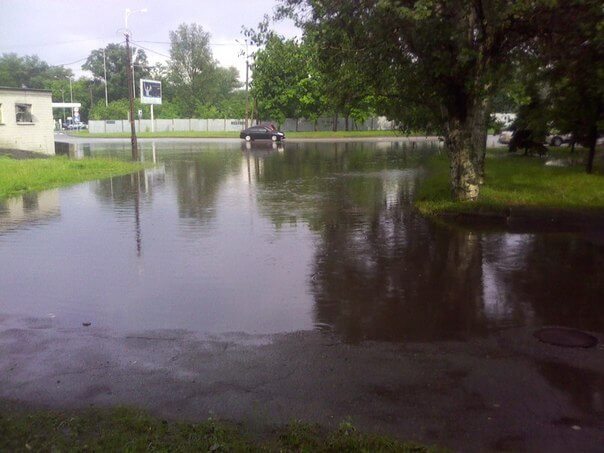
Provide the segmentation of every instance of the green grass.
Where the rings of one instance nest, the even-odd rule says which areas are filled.
[[[600,174],[586,174],[582,162],[569,167],[544,166],[545,160],[540,158],[508,155],[507,150],[498,149],[487,152],[485,185],[481,189],[478,201],[472,202],[452,202],[450,193],[448,160],[443,155],[432,158],[428,167],[428,176],[419,189],[416,205],[422,213],[430,215],[448,213],[501,213],[515,207],[549,210],[580,211],[596,211],[604,210],[604,176]],[[550,158],[570,157],[569,150],[550,151]],[[581,155],[583,151],[577,151],[577,155]]]
[[[241,426],[210,420],[200,423],[175,422],[158,419],[141,412],[127,409],[89,410],[77,413],[16,411],[0,411],[0,451],[134,451],[249,451],[364,452],[395,451],[400,452],[422,452],[435,450],[381,436],[361,434],[349,423],[341,423],[339,430],[328,432],[315,425],[293,423],[268,433],[249,433]]]
[[[291,139],[300,138],[346,138],[383,137],[402,136],[401,132],[395,131],[320,131],[316,132],[286,132],[286,137]],[[193,131],[173,131],[171,132],[141,132],[136,135],[140,138],[239,138],[239,131],[233,132],[215,132]],[[130,132],[118,133],[107,133],[91,134],[87,131],[75,131],[68,134],[79,137],[100,138],[130,138]]]
[[[65,157],[55,157],[47,159],[31,159],[17,160],[7,157],[0,156],[0,199],[9,197],[32,191],[38,191],[73,184],[89,180],[98,179],[135,172],[144,168],[142,164],[115,160],[95,158],[88,158],[81,160],[71,160]]]

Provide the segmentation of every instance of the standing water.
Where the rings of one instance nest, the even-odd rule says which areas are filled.
[[[251,149],[234,142],[190,144],[163,142],[154,147],[142,145],[146,160],[156,159],[159,165],[143,172],[0,201],[0,313],[56,319],[76,326],[85,321],[122,332],[164,328],[211,332],[277,333],[308,329],[330,330],[351,343],[367,339],[390,341],[468,339],[500,328],[557,324],[589,330],[603,330],[604,250],[578,234],[520,234],[464,229],[434,224],[412,209],[414,195],[423,178],[422,163],[439,148],[408,148],[399,143],[357,143],[254,145]],[[86,147],[85,154],[127,156],[128,152],[124,144]]]

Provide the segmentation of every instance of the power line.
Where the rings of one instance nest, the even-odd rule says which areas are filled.
[[[208,43],[208,45],[213,46],[243,46],[246,44],[234,43]],[[141,43],[158,44],[163,44],[168,45],[172,44],[171,42],[161,41],[148,41],[145,40],[141,41],[137,41]]]
[[[159,55],[164,57],[166,58],[170,58],[170,56],[154,50],[143,46],[138,43],[142,42],[146,42],[144,41],[134,41],[133,39],[132,43],[137,45],[137,47]]]
[[[59,64],[51,65],[49,65],[55,67],[58,66],[69,66],[83,61],[87,59],[89,57],[84,57],[82,58],[72,62]]]

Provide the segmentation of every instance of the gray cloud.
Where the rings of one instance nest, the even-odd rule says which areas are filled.
[[[79,75],[82,62],[75,62],[87,57],[91,50],[112,42],[123,41],[124,12],[127,7],[133,10],[147,8],[148,12],[130,15],[129,27],[132,31],[134,41],[154,41],[140,44],[149,49],[147,53],[151,62],[166,60],[161,54],[168,54],[169,44],[162,44],[169,41],[169,31],[176,29],[180,23],[198,23],[212,35],[214,55],[222,65],[237,67],[243,76],[245,67],[244,58],[240,55],[241,47],[234,41],[242,38],[241,26],[256,26],[264,14],[272,12],[276,4],[274,0],[232,0],[223,2],[186,0],[169,1],[161,0],[110,0],[98,1],[82,0],[74,2],[36,0],[32,1],[0,0],[0,53],[14,52],[20,55],[36,55],[51,64],[73,63],[68,66]],[[277,24],[277,30],[288,37],[300,34],[292,23]]]

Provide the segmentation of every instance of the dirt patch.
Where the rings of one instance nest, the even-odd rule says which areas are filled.
[[[20,160],[25,159],[45,159],[50,156],[43,154],[30,151],[8,148],[0,148],[0,156],[7,156],[11,158]]]

